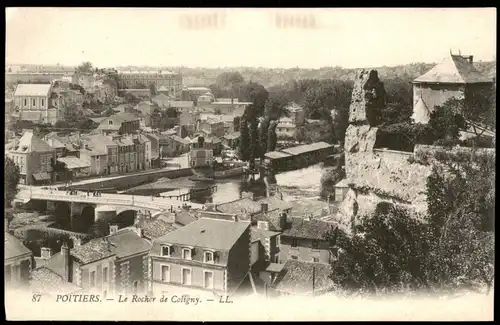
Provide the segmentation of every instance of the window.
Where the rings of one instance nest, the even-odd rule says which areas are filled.
[[[277,247],[279,247],[281,243],[281,239],[279,235],[276,237],[276,243]]]
[[[32,99],[32,106],[36,106],[36,100],[34,99]]]
[[[102,274],[103,283],[109,282],[108,281],[108,267],[103,267]]]
[[[204,255],[204,262],[207,263],[214,263],[214,253],[212,252],[205,252]]]
[[[161,255],[164,256],[170,256],[170,246],[164,245],[166,246],[161,246]]]
[[[108,125],[113,125],[113,121],[111,120],[109,120],[108,123]]]
[[[182,271],[182,284],[185,285],[191,285],[191,269],[185,268],[183,268]]]
[[[27,99],[24,99],[23,101],[23,105],[26,106],[27,106]]]
[[[298,260],[298,256],[294,255],[291,255],[291,259],[294,260]]]
[[[315,263],[319,262],[319,258],[317,257],[313,257],[312,261],[313,259],[313,263],[314,261]]]
[[[317,240],[313,240],[312,243],[312,248],[317,249],[319,246],[319,244]]]
[[[298,245],[298,240],[296,239],[292,239],[292,243],[291,246],[293,247],[297,247]]]
[[[189,248],[186,248],[182,249],[182,258],[185,259],[190,260],[191,258],[191,249]]]
[[[44,107],[44,99],[41,99],[41,107]]]
[[[209,271],[204,271],[204,283],[203,281],[204,288],[209,289],[213,289],[213,284],[214,286],[213,279],[213,272]]]
[[[161,281],[164,282],[170,282],[170,267],[167,265],[161,265]]]
[[[90,274],[90,287],[92,288],[96,286],[96,271],[91,271]]]

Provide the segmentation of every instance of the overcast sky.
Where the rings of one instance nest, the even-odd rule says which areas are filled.
[[[89,61],[99,67],[127,65],[175,66],[202,67],[245,66],[280,68],[300,67],[305,68],[318,68],[324,66],[339,66],[351,68],[390,66],[415,62],[435,62],[440,60],[452,50],[464,54],[474,54],[476,60],[488,61],[495,58],[496,46],[496,9],[481,8],[437,9],[298,9],[218,9],[104,8],[8,8],[7,12],[6,39],[6,59],[8,63],[76,65],[84,61]],[[277,28],[273,18],[276,13],[291,16],[314,17],[316,28]],[[215,12],[220,20],[225,16],[225,22],[219,24],[218,28],[193,30],[185,28],[186,17],[200,17]]]

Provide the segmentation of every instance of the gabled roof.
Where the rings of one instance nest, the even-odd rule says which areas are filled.
[[[71,250],[71,255],[83,263],[86,264],[102,259],[114,256],[119,259],[148,251],[151,247],[151,244],[146,239],[141,237],[132,229],[128,228],[125,228],[120,230],[115,234],[100,238],[94,239],[83,245],[76,247]]]
[[[287,219],[287,225],[282,234],[285,236],[290,237],[309,239],[325,240],[327,232],[332,229],[336,228],[335,224],[316,219],[311,219],[296,217],[292,217]]]
[[[75,293],[84,289],[76,285],[63,279],[62,277],[51,270],[45,267],[41,267],[36,269],[31,272],[30,287],[31,291],[34,292],[46,294],[70,294]]]
[[[273,286],[275,289],[295,294],[311,294],[313,291],[313,272],[314,274],[314,292],[327,290],[333,288],[333,282],[329,277],[332,270],[329,264],[314,263],[295,260],[288,260],[285,264],[282,270],[276,279]]]
[[[240,215],[245,213],[252,214],[257,213],[261,211],[261,205],[251,199],[247,198],[240,199],[224,203],[217,204],[216,210],[220,212]]]
[[[42,96],[46,97],[50,95],[49,94],[51,89],[51,84],[19,84],[16,89],[15,94],[15,96]]]
[[[50,152],[54,150],[49,144],[37,136],[32,133],[34,132],[25,132],[19,141],[17,150],[14,151],[24,153],[39,152]]]
[[[244,222],[239,222],[208,218],[201,218],[183,227],[173,231],[159,238],[155,241],[155,245],[166,244],[183,245],[218,250],[225,251],[229,251],[246,230],[250,227],[250,223]]]
[[[475,68],[473,64],[469,62],[467,58],[460,55],[451,55],[427,72],[413,81],[415,83],[443,83],[458,84],[481,83],[491,83],[492,79],[482,74]]]
[[[19,239],[12,235],[6,232],[4,232],[5,237],[4,244],[4,249],[5,255],[4,259],[6,260],[20,256],[29,254],[33,254],[32,253]]]

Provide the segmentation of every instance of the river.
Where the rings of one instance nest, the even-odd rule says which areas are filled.
[[[135,187],[125,191],[125,193],[141,195],[154,195],[167,192],[172,195],[184,194],[191,189],[201,189],[216,185],[218,190],[211,194],[206,192],[198,194],[192,198],[192,202],[203,203],[209,202],[218,203],[228,202],[240,198],[241,192],[252,192],[255,197],[266,197],[266,185],[264,181],[259,180],[257,175],[256,181],[252,183],[247,181],[242,177],[211,181],[191,181],[186,177],[174,179],[161,179],[155,182]],[[290,201],[295,201],[299,199],[319,200],[320,187],[322,174],[328,169],[321,164],[317,164],[303,169],[285,172],[274,175],[276,183],[285,200]],[[271,183],[274,181],[269,179]]]

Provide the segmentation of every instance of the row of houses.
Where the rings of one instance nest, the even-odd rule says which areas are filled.
[[[6,145],[5,150],[6,156],[11,158],[20,168],[21,183],[31,185],[88,176],[107,175],[145,170],[159,166],[158,158],[160,153],[159,144],[159,138],[153,134],[115,134],[61,135],[54,133],[48,133],[43,139],[35,134],[32,130],[27,130],[20,139],[15,139]],[[62,163],[66,166],[65,174],[58,174],[54,167],[57,162]]]
[[[337,227],[332,223],[309,218],[289,217],[291,207],[285,202],[275,198],[258,201],[245,197],[236,201],[210,206],[203,210],[182,210],[166,212],[156,217],[138,217],[134,225],[120,229],[111,224],[108,236],[87,241],[75,239],[71,242],[63,244],[60,252],[54,254],[48,249],[42,249],[41,257],[33,257],[18,239],[6,232],[6,255],[5,264],[7,283],[19,285],[30,283],[33,292],[56,293],[94,292],[106,295],[121,293],[145,293],[153,295],[178,292],[207,296],[216,295],[232,295],[249,291],[259,294],[285,295],[296,294],[302,295],[319,294],[333,289],[329,278],[332,262],[337,258],[332,235]]]

